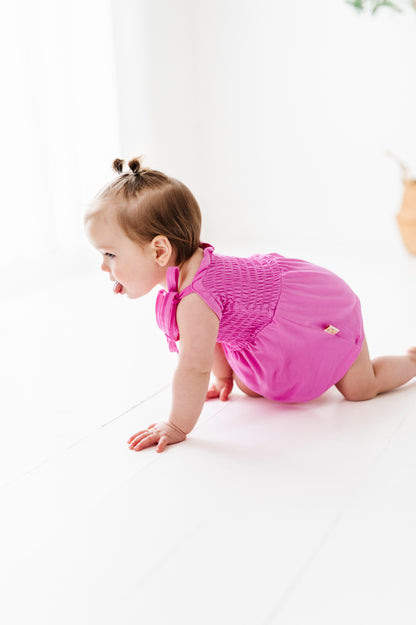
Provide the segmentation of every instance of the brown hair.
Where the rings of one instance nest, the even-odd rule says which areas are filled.
[[[129,171],[123,173],[124,161],[116,158],[113,163],[113,168],[120,176],[103,188],[94,199],[90,210],[85,216],[84,223],[104,212],[111,212],[118,224],[130,239],[142,245],[151,241],[158,235],[163,235],[168,238],[176,254],[175,262],[179,265],[191,257],[200,244],[201,216],[199,205],[191,192],[183,183],[156,170],[141,167],[140,157],[128,161]]]

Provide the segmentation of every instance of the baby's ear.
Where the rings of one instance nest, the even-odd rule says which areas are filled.
[[[172,257],[173,253],[173,249],[171,244],[169,240],[166,236],[162,235],[158,235],[152,240],[151,244],[153,249],[155,253],[156,262],[161,266],[166,266]]]

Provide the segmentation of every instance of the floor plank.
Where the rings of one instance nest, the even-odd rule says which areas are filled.
[[[0,445],[2,515],[0,536],[2,613],[7,623],[104,625],[142,622],[151,625],[164,623],[253,625],[350,622],[414,623],[415,615],[413,597],[416,505],[414,495],[416,428],[415,418],[416,382],[368,402],[350,403],[333,388],[312,403],[287,405],[246,397],[236,390],[229,402],[207,402],[197,426],[185,442],[156,455],[154,448],[136,454],[125,443],[132,433],[170,412],[170,382],[176,360],[154,322],[154,296],[135,302],[113,296],[105,282],[96,283],[96,276],[85,277],[9,297],[4,308],[4,354],[0,372],[5,384],[0,404],[6,423]],[[330,267],[329,257],[360,294],[372,354],[399,353],[416,341],[414,333],[416,260],[393,247],[386,256],[379,250],[356,249],[353,264],[347,250],[312,249],[310,259]]]

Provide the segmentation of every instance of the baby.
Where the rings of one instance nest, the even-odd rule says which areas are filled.
[[[156,452],[162,452],[167,445],[183,441],[196,424],[206,399],[217,398],[227,401],[234,382],[247,395],[285,402],[306,402],[319,396],[334,384],[348,401],[367,400],[401,385],[416,376],[416,347],[409,349],[407,355],[383,357],[371,361],[364,333],[359,299],[342,279],[326,269],[298,259],[287,258],[275,253],[241,258],[215,254],[212,245],[200,242],[201,216],[199,205],[191,192],[183,183],[158,171],[143,167],[137,157],[129,162],[129,171],[123,171],[124,162],[117,158],[112,165],[119,176],[98,193],[85,215],[85,227],[90,242],[103,256],[102,270],[108,272],[114,283],[113,292],[135,299],[146,295],[157,285],[163,286],[156,299],[156,320],[167,338],[170,350],[178,352],[178,363],[174,376],[171,412],[167,421],[155,423],[133,435],[127,442],[136,452],[157,444]],[[179,353],[176,343],[180,340]]]

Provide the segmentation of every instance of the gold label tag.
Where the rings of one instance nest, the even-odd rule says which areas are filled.
[[[333,335],[337,334],[340,330],[335,327],[331,325],[329,325],[324,331],[328,333]]]

